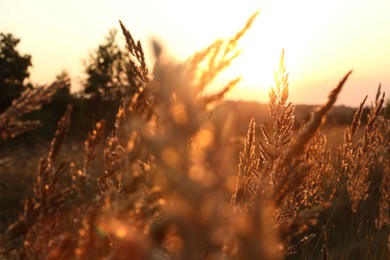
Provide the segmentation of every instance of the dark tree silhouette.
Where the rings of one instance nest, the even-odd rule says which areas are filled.
[[[31,60],[31,56],[26,54],[23,55],[18,52],[17,47],[21,39],[16,38],[11,34],[0,33],[0,112],[4,111],[8,107],[9,107],[14,99],[20,96],[21,92],[27,87],[32,87],[28,85],[25,85],[25,81],[29,76],[28,68],[32,65]]]
[[[66,82],[66,83],[63,88],[59,89],[53,96],[52,101],[48,106],[49,110],[51,110],[53,114],[55,114],[56,121],[57,120],[59,120],[67,110],[67,105],[74,102],[73,101],[74,97],[72,95],[70,91],[71,85],[70,81],[65,80],[70,78],[70,77],[67,71],[62,71],[61,73],[56,76],[56,80]]]
[[[89,58],[85,63],[85,70],[86,78],[83,83],[84,87],[83,92],[85,100],[84,120],[84,124],[93,127],[95,122],[102,119],[106,120],[108,126],[113,126],[114,122],[115,114],[120,104],[122,97],[131,95],[135,92],[134,77],[135,74],[130,63],[131,60],[129,51],[121,48],[117,41],[117,30],[111,29],[105,38],[104,42],[98,46],[96,50],[90,54]]]
[[[116,37],[117,33],[116,30],[110,30],[103,44],[99,45],[95,52],[91,54],[85,66],[86,79],[84,85],[85,86],[84,91],[88,98],[96,101],[109,100],[120,100],[121,96],[126,93],[126,89],[129,85],[127,60],[128,56],[119,46],[116,41]]]
[[[386,119],[390,119],[390,99],[387,99],[386,102],[384,110],[384,115]]]

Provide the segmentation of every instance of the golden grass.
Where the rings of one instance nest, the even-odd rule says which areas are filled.
[[[357,215],[360,207],[367,198],[377,199],[377,205],[371,205],[376,211],[376,228],[380,231],[366,234],[385,243],[383,232],[389,225],[389,121],[382,116],[384,97],[379,90],[362,135],[358,135],[363,105],[358,109],[354,120],[348,128],[336,154],[329,151],[326,138],[321,129],[326,114],[333,105],[351,73],[347,73],[329,96],[328,101],[315,112],[297,135],[293,135],[294,107],[288,100],[288,75],[284,66],[284,51],[275,78],[275,85],[270,92],[270,114],[273,130],[261,125],[258,129],[253,118],[250,122],[244,146],[236,166],[235,147],[227,137],[229,129],[234,127],[227,119],[221,127],[210,121],[210,105],[218,101],[239,80],[233,80],[219,93],[207,97],[202,92],[216,76],[238,56],[237,43],[251,25],[257,13],[248,20],[244,28],[229,40],[219,40],[191,58],[184,64],[178,64],[159,55],[162,48],[155,43],[156,65],[153,73],[148,72],[141,43],[135,41],[129,31],[120,23],[132,58],[130,62],[134,77],[130,84],[135,91],[135,95],[124,97],[116,115],[115,127],[102,149],[104,122],[99,122],[84,143],[85,155],[75,161],[66,156],[60,161],[61,151],[70,122],[71,107],[59,122],[58,128],[47,155],[41,158],[30,197],[26,198],[18,220],[0,236],[0,254],[10,259],[175,259],[281,259],[307,248],[306,258],[335,256],[339,253],[331,250],[330,223],[334,223],[342,201],[346,202]],[[371,248],[380,249],[375,256],[384,257],[388,252],[386,245]],[[4,139],[12,135],[8,130],[1,133]],[[98,157],[101,164],[95,164]],[[344,194],[350,195],[346,201]]]

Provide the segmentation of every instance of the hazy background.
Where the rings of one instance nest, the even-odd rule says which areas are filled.
[[[19,47],[21,53],[31,54],[33,65],[30,78],[33,83],[49,83],[63,70],[67,70],[73,80],[72,84],[74,88],[80,86],[79,82],[83,77],[83,61],[104,39],[109,29],[114,28],[119,29],[118,20],[122,20],[135,37],[144,43],[147,57],[151,57],[150,40],[155,37],[160,40],[169,54],[180,60],[184,60],[196,51],[205,47],[218,38],[231,36],[244,25],[247,19],[255,10],[262,9],[252,28],[241,43],[244,52],[231,69],[224,74],[223,81],[238,75],[243,75],[243,82],[227,97],[237,99],[252,100],[267,102],[267,90],[273,82],[273,71],[277,66],[281,50],[285,48],[286,67],[290,75],[291,98],[293,102],[314,104],[322,102],[330,91],[348,70],[353,69],[354,73],[337,103],[357,106],[366,93],[370,93],[372,99],[380,81],[385,92],[390,93],[390,0],[378,0],[310,1],[306,0],[290,1],[190,1],[168,0],[163,1],[85,0],[80,1],[72,0],[0,0],[0,31],[11,33],[22,40]],[[154,61],[149,58],[149,66]]]

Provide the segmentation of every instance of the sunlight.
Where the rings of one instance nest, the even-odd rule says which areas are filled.
[[[274,81],[274,72],[277,67],[281,51],[285,48],[285,62],[289,78],[292,101],[308,102],[307,98],[308,94],[313,97],[310,102],[315,103],[322,102],[321,96],[325,97],[331,84],[337,81],[343,74],[352,69],[354,70],[353,81],[357,77],[367,83],[372,76],[387,67],[388,62],[383,57],[389,54],[390,49],[378,48],[373,47],[375,43],[382,44],[389,41],[390,37],[381,33],[387,24],[380,15],[373,17],[373,13],[378,12],[379,8],[364,2],[357,3],[354,9],[350,9],[348,3],[335,4],[324,1],[313,2],[305,0],[291,1],[268,1],[259,6],[261,12],[250,29],[240,42],[243,52],[223,74],[223,78],[226,81],[237,76],[242,76],[242,82],[226,96],[230,99],[239,99],[265,102],[269,99],[267,94]],[[366,93],[366,89],[375,88],[377,81],[358,88],[354,95],[362,97]],[[239,16],[241,20],[249,17],[247,9],[235,9],[237,16],[234,21],[236,25]],[[220,36],[227,37],[233,35],[236,27],[229,22],[225,28],[233,28],[229,35],[223,30]],[[351,96],[341,96],[340,100],[344,103],[353,103]],[[378,74],[378,81],[387,82],[389,77],[380,79]],[[221,85],[222,80],[215,85]],[[374,59],[376,66],[372,66]],[[220,20],[227,19],[221,16]],[[359,16],[363,19],[354,18]],[[349,9],[350,13],[345,12]]]
[[[311,103],[317,103],[322,102],[321,95],[325,97],[330,85],[335,83],[342,74],[352,69],[355,71],[351,81],[355,86],[355,92],[351,95],[341,95],[340,102],[352,104],[355,99],[363,97],[370,90],[374,92],[378,82],[389,82],[389,77],[384,73],[379,72],[388,67],[386,59],[390,53],[390,48],[385,48],[384,42],[390,42],[389,34],[383,34],[389,24],[384,21],[384,17],[377,13],[382,9],[366,2],[355,3],[355,7],[351,9],[348,3],[333,4],[321,1],[314,3],[310,1],[302,0],[292,2],[284,1],[269,1],[262,7],[262,11],[254,25],[242,42],[244,52],[231,69],[231,73],[242,75],[243,80],[238,89],[234,90],[228,97],[234,99],[245,99],[266,102],[268,97],[267,93],[273,82],[274,71],[277,67],[281,50],[285,48],[285,61],[287,70],[289,74],[290,90],[292,100],[298,102],[308,102],[307,97],[312,96]],[[383,3],[382,10],[390,7]],[[376,81],[372,78],[376,74]],[[345,12],[350,9],[350,13]]]
[[[267,2],[261,7],[261,12],[250,29],[240,42],[240,48],[244,51],[223,74],[223,78],[230,79],[237,76],[241,76],[242,80],[238,87],[228,94],[226,98],[233,99],[241,99],[266,102],[268,98],[268,91],[274,82],[274,72],[278,65],[281,52],[284,47],[285,51],[285,59],[287,70],[294,78],[305,73],[305,68],[309,67],[309,60],[305,57],[305,53],[311,50],[309,44],[314,41],[315,34],[312,33],[319,27],[315,22],[315,16],[318,14],[307,12],[302,7],[302,3],[309,5],[308,1],[300,1],[292,3],[283,2],[283,6],[279,1],[273,1]],[[240,17],[244,17],[248,14],[244,11]],[[310,23],[306,21],[314,21]]]
[[[250,31],[245,35],[240,43],[242,54],[214,85],[219,86],[240,75],[244,77],[238,87],[229,94],[226,98],[251,100],[266,102],[268,90],[273,83],[273,75],[278,63],[281,50],[285,48],[285,61],[290,81],[291,101],[303,103],[321,103],[332,86],[346,71],[354,70],[350,83],[354,89],[353,93],[348,95],[341,94],[339,102],[350,105],[356,104],[368,92],[375,93],[377,84],[381,82],[385,91],[390,92],[390,77],[388,71],[390,64],[390,32],[390,2],[386,0],[371,1],[367,0],[355,1],[320,0],[316,1],[302,0],[291,1],[285,0],[262,0],[238,2],[234,0],[216,1],[199,0],[195,1],[181,1],[177,0],[163,1],[147,0],[139,2],[113,0],[108,2],[87,0],[82,2],[74,0],[58,3],[47,0],[33,1],[22,0],[18,1],[5,1],[0,10],[0,18],[3,30],[12,32],[21,39],[20,52],[33,55],[33,66],[30,71],[32,83],[49,83],[61,71],[66,70],[72,78],[72,89],[76,91],[82,88],[80,81],[84,75],[84,62],[88,56],[103,40],[109,29],[119,29],[118,20],[122,21],[143,44],[147,63],[152,70],[154,62],[150,39],[158,39],[167,55],[178,60],[185,60],[195,52],[206,47],[219,38],[228,38],[233,36],[256,10],[262,10]],[[94,12],[90,12],[90,6],[94,6]]]

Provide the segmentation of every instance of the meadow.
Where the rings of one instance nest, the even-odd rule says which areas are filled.
[[[256,13],[248,21],[245,26],[230,39],[221,39],[195,54],[183,64],[161,55],[161,46],[154,42],[156,63],[152,72],[146,64],[141,41],[136,41],[124,25],[120,24],[131,59],[128,64],[132,72],[131,85],[135,92],[124,96],[115,116],[115,126],[107,126],[105,121],[95,122],[94,130],[86,134],[85,142],[67,140],[67,134],[71,126],[72,106],[64,114],[50,144],[37,144],[33,149],[23,146],[2,151],[0,164],[1,194],[0,259],[365,259],[388,259],[390,250],[389,219],[390,177],[390,120],[385,115],[385,95],[379,87],[374,101],[368,108],[363,96],[348,126],[329,126],[326,119],[352,72],[345,73],[324,104],[298,119],[295,106],[289,100],[289,81],[282,51],[273,86],[269,93],[269,103],[260,117],[252,108],[244,115],[231,109],[222,109],[223,96],[238,83],[240,79],[231,79],[218,93],[204,94],[213,81],[241,52],[236,46],[255,19]],[[63,79],[44,87],[27,90],[0,115],[0,138],[7,141],[38,126],[35,122],[23,120],[24,115],[41,107],[68,79]],[[106,136],[105,127],[114,129]]]

